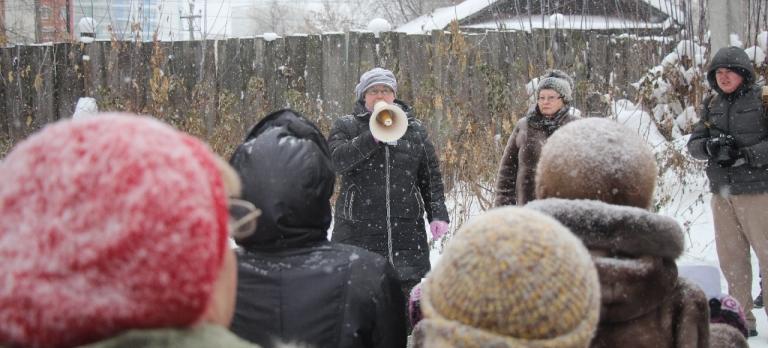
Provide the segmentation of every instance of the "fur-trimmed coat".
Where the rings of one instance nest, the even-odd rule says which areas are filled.
[[[709,310],[707,298],[700,288],[678,276],[675,260],[683,251],[683,237],[681,229],[675,220],[638,208],[615,205],[589,200],[568,200],[551,198],[531,202],[527,207],[546,213],[562,223],[581,239],[592,254],[600,278],[601,288],[601,310],[599,327],[590,347],[608,347],[709,348]]]
[[[538,107],[533,108],[524,118],[518,121],[509,138],[502,157],[497,177],[494,206],[517,205],[523,205],[534,199],[536,166],[538,162],[541,151],[549,136],[566,123],[579,119],[578,112],[567,104],[552,118],[547,118],[540,113]]]

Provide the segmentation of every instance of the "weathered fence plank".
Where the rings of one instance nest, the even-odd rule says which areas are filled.
[[[345,107],[350,99],[354,100],[354,91],[346,89],[346,81],[348,77],[346,75],[346,39],[344,34],[327,34],[322,36],[323,66],[322,72],[324,109],[325,113],[334,118],[352,111]],[[355,79],[359,77],[351,77]]]
[[[9,87],[7,90],[6,100],[10,121],[10,135],[12,140],[17,141],[27,136],[33,129],[35,119],[34,116],[35,112],[33,104],[34,82],[34,77],[32,64],[32,59],[33,51],[38,48],[27,46],[18,46],[4,51],[4,61],[8,62],[10,69],[7,76],[9,83]]]
[[[54,70],[49,78],[53,81],[52,99],[52,103],[55,103],[55,118],[61,118],[70,117],[73,113],[79,97],[84,96],[84,87],[82,58],[81,47],[77,44],[62,43],[53,45],[54,53]]]
[[[344,89],[351,95],[362,74],[375,66],[376,45],[373,33],[367,32],[350,32],[348,36],[349,37],[347,49],[348,51],[346,76]],[[344,110],[352,110],[354,101],[354,98],[343,98]]]
[[[278,109],[284,107],[286,102],[285,98],[287,87],[287,80],[285,75],[286,45],[285,38],[279,38],[265,42],[264,51],[264,76],[265,86],[268,98],[270,109]]]

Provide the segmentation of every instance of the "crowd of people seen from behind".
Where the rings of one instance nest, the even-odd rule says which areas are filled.
[[[658,170],[652,150],[635,131],[605,117],[582,117],[574,105],[574,80],[565,71],[551,70],[537,78],[531,109],[514,126],[499,164],[493,207],[457,227],[436,265],[430,265],[430,242],[448,234],[450,222],[438,157],[426,130],[407,103],[397,98],[398,83],[392,71],[376,67],[362,74],[354,92],[356,103],[350,114],[336,119],[328,137],[299,112],[289,109],[275,111],[254,124],[226,162],[203,142],[151,117],[116,113],[101,113],[52,123],[16,145],[0,164],[0,297],[0,347],[107,348],[136,347],[479,347],[598,348],[607,347],[748,347],[747,338],[757,335],[751,293],[750,247],[755,250],[762,270],[768,271],[768,241],[761,207],[768,206],[768,120],[754,69],[743,49],[730,47],[717,51],[706,74],[714,95],[704,99],[701,116],[687,144],[692,157],[707,161],[718,254],[729,293],[710,296],[676,264],[685,247],[684,232],[674,219],[655,213],[652,208]],[[386,121],[404,129],[393,141],[374,125],[385,112]],[[337,176],[341,182],[332,208]]]

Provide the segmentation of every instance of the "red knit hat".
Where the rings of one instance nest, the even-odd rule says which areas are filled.
[[[68,347],[97,341],[128,329],[190,326],[200,319],[207,307],[227,248],[227,198],[214,156],[203,143],[152,118],[123,115],[100,115],[90,119],[56,122],[22,142],[0,164],[0,341],[0,345],[35,347]]]

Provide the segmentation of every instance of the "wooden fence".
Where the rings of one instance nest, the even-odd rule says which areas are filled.
[[[631,95],[634,91],[630,85],[672,49],[664,42],[604,36],[588,32],[560,30],[525,32],[489,32],[485,34],[467,34],[436,31],[428,35],[408,35],[385,31],[378,40],[372,33],[357,33],[291,36],[270,41],[260,38],[149,43],[109,41],[86,44],[67,43],[39,46],[18,46],[0,49],[0,138],[12,145],[47,123],[70,116],[80,96],[96,97],[100,110],[117,110],[151,114],[209,141],[216,150],[225,156],[249,126],[272,110],[289,106],[301,111],[327,132],[334,117],[350,112],[354,102],[354,87],[361,73],[375,66],[387,67],[395,72],[399,83],[398,97],[414,105],[417,114],[430,129],[444,165],[472,166],[474,161],[485,161],[484,170],[497,164],[500,139],[506,139],[515,122],[529,108],[524,85],[549,68],[558,68],[572,74],[576,80],[575,105],[586,111],[595,111],[588,98],[595,94]],[[466,153],[471,148],[487,155],[480,159]],[[465,175],[479,175],[479,170],[470,170]]]

